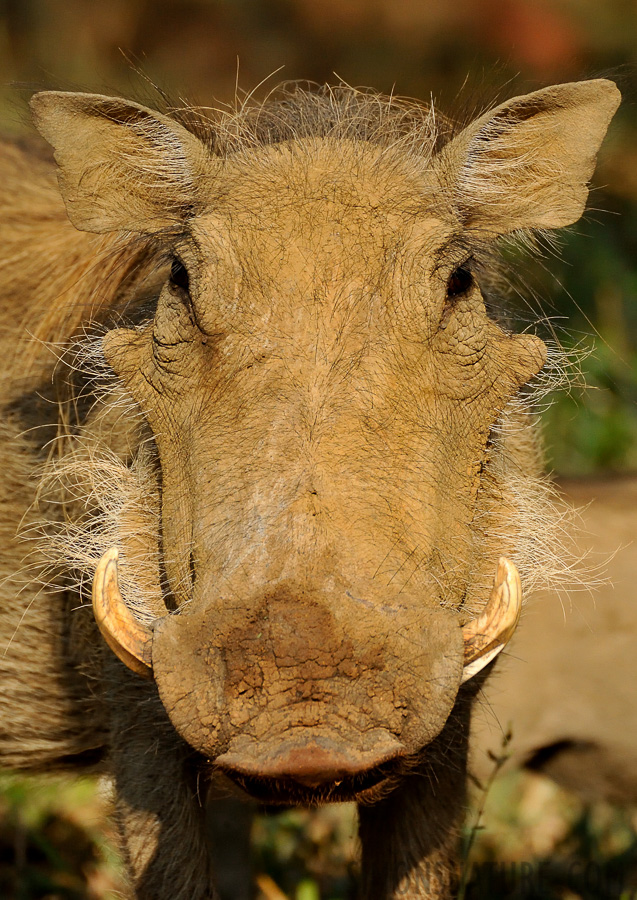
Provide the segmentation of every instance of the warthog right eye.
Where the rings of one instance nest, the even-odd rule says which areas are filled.
[[[174,257],[171,264],[171,269],[169,281],[171,285],[181,290],[188,292],[190,287],[188,271],[181,261],[176,257]]]
[[[474,282],[472,273],[467,262],[454,270],[450,276],[447,285],[447,298],[452,300],[466,293],[472,286]]]

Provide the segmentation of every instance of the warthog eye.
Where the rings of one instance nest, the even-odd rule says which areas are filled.
[[[187,269],[177,257],[174,257],[171,264],[170,280],[169,280],[171,285],[187,292],[189,291],[189,277]]]
[[[473,286],[474,282],[473,276],[468,266],[467,262],[454,270],[450,276],[447,285],[447,298],[452,300],[464,294]]]

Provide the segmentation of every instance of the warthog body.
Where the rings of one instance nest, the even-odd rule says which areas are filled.
[[[488,664],[506,642],[517,621],[519,590],[514,560],[526,589],[551,574],[553,506],[543,483],[526,388],[545,365],[546,349],[538,336],[513,333],[484,300],[499,239],[572,224],[582,213],[597,150],[618,101],[614,84],[594,81],[551,88],[504,103],[455,135],[426,108],[343,89],[297,92],[209,121],[189,110],[162,115],[126,101],[92,95],[40,94],[32,101],[37,126],[55,150],[62,202],[53,165],[41,154],[11,145],[2,148],[0,304],[4,314],[2,487],[2,758],[8,766],[38,768],[102,764],[114,777],[118,826],[135,896],[160,900],[215,897],[200,803],[204,786],[216,777],[270,804],[358,800],[365,898],[448,897],[454,888],[457,829],[462,818],[470,707]]]

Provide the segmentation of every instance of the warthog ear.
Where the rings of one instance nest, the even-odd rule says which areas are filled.
[[[60,168],[59,183],[70,220],[80,230],[101,233],[121,230],[149,233],[177,224],[188,215],[196,201],[198,179],[210,163],[210,157],[199,140],[176,121],[133,102],[93,94],[53,92],[35,94],[31,101],[36,126],[53,147]]]
[[[465,226],[500,235],[520,229],[553,229],[574,223],[583,214],[588,192],[587,183],[593,173],[597,153],[610,121],[620,102],[620,93],[612,81],[601,79],[553,86],[507,101],[479,118],[442,149],[437,161],[438,176],[447,190],[451,189],[454,208]]]

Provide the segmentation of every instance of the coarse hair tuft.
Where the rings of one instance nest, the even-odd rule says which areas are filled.
[[[453,136],[454,128],[450,120],[440,116],[431,104],[340,84],[335,86],[295,82],[286,82],[277,87],[260,103],[250,95],[236,107],[210,108],[184,106],[167,110],[168,114],[190,131],[216,155],[225,158],[241,152],[273,144],[311,139],[332,139],[365,142],[384,148],[399,146],[401,151],[428,158]]]

